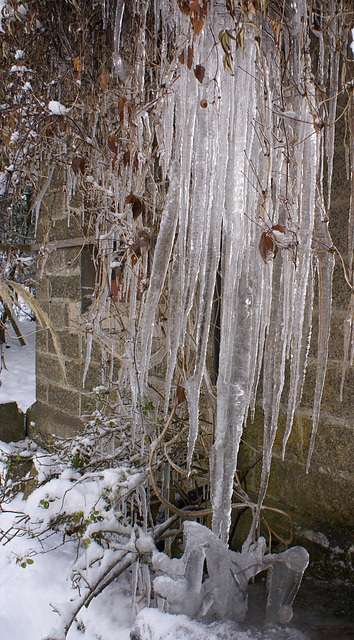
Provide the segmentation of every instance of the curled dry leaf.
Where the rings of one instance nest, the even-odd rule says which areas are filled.
[[[72,161],[72,169],[76,175],[80,172],[83,173],[85,165],[85,158],[79,156],[75,156]]]
[[[193,48],[190,46],[188,46],[187,51],[187,66],[189,70],[191,70],[193,63]]]
[[[186,60],[185,59],[185,50],[182,50],[182,51],[178,58],[179,61],[181,65],[185,64]]]
[[[106,91],[107,87],[108,87],[109,81],[110,78],[108,73],[104,72],[100,75],[100,85],[102,90],[105,91]]]
[[[191,20],[194,32],[196,36],[199,35],[203,28],[204,24],[204,23],[203,19],[199,16],[194,16],[196,17],[192,17]]]
[[[75,70],[79,73],[81,72],[82,68],[82,63],[80,58],[79,57],[75,57],[73,60],[73,66]]]
[[[129,194],[126,199],[125,201],[125,205],[132,204],[132,208],[133,218],[134,220],[138,218],[139,216],[145,212],[145,206],[143,201],[139,198],[133,194]]]
[[[110,134],[108,137],[108,142],[107,140],[108,147],[112,153],[114,153],[116,156],[118,152],[118,140],[116,134]]]
[[[198,81],[202,84],[204,79],[205,74],[205,70],[204,66],[200,65],[196,65],[196,66],[194,69],[194,74]]]
[[[267,263],[274,259],[278,251],[278,249],[272,238],[269,236],[267,230],[261,234],[261,237],[259,243],[259,251],[262,258],[265,263]]]
[[[184,387],[177,385],[176,392],[176,398],[177,404],[181,404],[186,401],[186,396]]]
[[[124,120],[124,108],[127,101],[124,97],[120,96],[118,99],[118,107],[120,123],[123,124]]]

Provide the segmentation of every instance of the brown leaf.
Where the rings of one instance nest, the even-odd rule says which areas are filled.
[[[120,123],[123,124],[124,120],[124,108],[127,101],[126,99],[120,96],[118,99],[118,109],[119,113]]]
[[[83,173],[85,165],[85,158],[79,157],[80,156],[75,156],[72,161],[72,168],[74,172],[76,175],[80,172]]]
[[[207,108],[208,104],[208,101],[206,99],[202,99],[200,102],[200,107],[204,109]]]
[[[188,0],[178,0],[178,2],[177,3],[180,10],[184,15],[189,16],[191,12],[191,9]]]
[[[135,239],[135,245],[140,248],[143,252],[144,251],[148,250],[150,247],[150,242],[151,240],[150,235],[145,229],[141,229],[138,233]]]
[[[123,162],[124,166],[128,166],[130,163],[130,151],[128,150],[126,150],[123,155]]]
[[[199,16],[194,16],[196,17],[192,17],[191,20],[194,32],[196,36],[198,36],[202,30],[204,25],[204,23],[203,19]]]
[[[80,58],[79,57],[75,57],[73,60],[73,66],[75,70],[79,73],[81,72],[82,68],[82,63]]]
[[[108,143],[107,141],[108,147],[115,155],[117,155],[118,151],[118,140],[116,135],[114,134],[110,134],[108,137]]]
[[[193,48],[190,46],[188,46],[187,51],[187,66],[189,70],[191,70],[193,62]]]
[[[182,50],[181,54],[179,55],[178,59],[181,64],[185,64],[185,50]]]
[[[186,396],[184,387],[177,385],[176,392],[176,398],[177,404],[181,404],[186,401]]]
[[[200,65],[197,65],[194,69],[194,74],[198,81],[202,84],[204,79],[205,74],[205,70],[204,66]]]
[[[278,251],[277,247],[270,236],[268,234],[266,231],[261,234],[259,245],[259,251],[262,258],[265,263],[267,263],[274,259]]]
[[[127,197],[125,201],[125,205],[132,204],[133,220],[137,219],[141,214],[145,212],[145,206],[142,200],[138,198],[138,197],[131,193]]]
[[[126,204],[124,205],[133,204],[136,198],[136,196],[132,193],[127,196],[125,201],[124,204]]]
[[[109,77],[108,73],[104,72],[100,75],[100,85],[102,90],[105,92],[108,86],[110,77]]]
[[[132,208],[133,216],[133,220],[136,220],[145,210],[145,206],[143,202],[138,198],[136,198],[133,204]]]
[[[189,3],[190,10],[195,13],[199,11],[199,1],[197,0],[191,0]]]

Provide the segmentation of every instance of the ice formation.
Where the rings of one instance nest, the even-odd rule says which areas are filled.
[[[137,245],[130,226],[143,210],[144,197],[149,199],[151,220],[159,224],[151,264],[142,256],[139,269],[125,268],[120,292],[129,302],[128,334],[120,383],[128,371],[136,430],[142,428],[142,449],[144,445],[144,424],[139,407],[148,388],[150,367],[165,362],[165,416],[169,410],[173,386],[179,383],[179,358],[183,352],[187,365],[183,382],[189,410],[187,470],[191,472],[198,433],[201,387],[211,379],[207,367],[217,271],[221,279],[220,347],[215,395],[214,441],[211,452],[211,486],[214,533],[226,542],[230,525],[230,507],[240,439],[248,414],[254,412],[259,381],[263,376],[264,443],[260,493],[250,543],[253,539],[267,487],[285,377],[286,363],[290,363],[286,429],[283,444],[283,456],[302,393],[312,324],[315,270],[319,281],[319,319],[318,360],[313,411],[313,429],[308,457],[310,463],[317,428],[327,361],[334,259],[327,223],[333,160],[333,126],[323,126],[335,120],[339,54],[333,46],[327,59],[324,51],[334,42],[339,26],[336,18],[330,33],[320,27],[325,19],[319,16],[316,34],[318,41],[317,78],[331,97],[328,105],[320,101],[313,79],[307,0],[297,0],[284,6],[287,29],[272,15],[273,35],[260,11],[248,14],[242,2],[232,11],[215,2],[177,3],[137,1],[134,5],[140,22],[135,44],[135,60],[129,60],[124,45],[124,23],[128,5],[120,0],[115,5],[113,68],[127,96],[119,104],[122,137],[134,135],[135,155],[129,154],[118,180],[104,172],[94,183],[115,196],[116,212],[110,225],[99,220],[100,252],[114,262],[111,239]],[[154,154],[158,166],[160,188],[148,166]],[[165,299],[166,326],[162,329],[158,309]],[[107,145],[118,158],[118,140],[112,135]],[[154,45],[146,41],[146,24],[155,35]],[[110,13],[110,2],[102,3],[105,19]],[[147,58],[160,61],[152,73]],[[108,299],[106,293],[98,303],[105,308]],[[339,4],[329,1],[334,13],[340,10]],[[144,83],[153,74],[153,90]]]
[[[184,526],[185,548],[183,556],[179,559],[170,559],[164,554],[156,552],[153,557],[153,566],[158,575],[154,580],[154,590],[167,606],[169,612],[177,614],[186,614],[190,617],[206,622],[210,622],[215,619],[243,622],[247,613],[248,595],[247,591],[249,580],[262,571],[268,570],[267,589],[268,593],[265,616],[268,622],[287,624],[292,618],[292,605],[309,560],[308,552],[302,547],[293,547],[282,553],[272,554],[265,554],[266,544],[264,538],[260,537],[247,551],[243,549],[241,553],[231,551],[227,546],[207,528],[195,522],[186,522]]]

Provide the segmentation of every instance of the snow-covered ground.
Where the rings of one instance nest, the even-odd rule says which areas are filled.
[[[0,403],[4,403],[12,401],[16,401],[20,409],[24,411],[35,402],[35,344],[36,322],[23,320],[18,322],[19,328],[24,337],[26,344],[22,347],[10,324],[6,333],[6,343],[3,347],[3,353],[7,370],[4,367],[0,375],[0,380],[2,384],[0,387]]]

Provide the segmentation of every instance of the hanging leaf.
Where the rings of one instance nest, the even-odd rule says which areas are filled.
[[[194,74],[198,81],[202,84],[204,79],[205,74],[205,70],[204,66],[200,65],[197,65],[194,69]]]
[[[127,101],[124,97],[120,96],[118,99],[118,107],[120,123],[123,124],[124,122],[124,108]]]
[[[187,66],[189,70],[191,70],[193,63],[193,48],[190,46],[188,46],[187,53]]]
[[[133,194],[129,194],[126,199],[125,201],[125,205],[132,204],[132,208],[133,218],[135,220],[142,214],[145,212],[145,206],[142,200]]]
[[[79,73],[81,73],[82,67],[82,63],[80,58],[79,57],[75,57],[73,60],[73,66],[75,70]]]
[[[184,387],[177,385],[176,392],[176,398],[177,404],[181,404],[186,401],[186,396]]]
[[[124,166],[128,166],[130,163],[130,151],[128,150],[126,150],[123,155],[123,162]]]
[[[138,233],[135,239],[135,245],[138,246],[141,251],[147,251],[150,247],[151,238],[150,235],[146,229],[141,229]]]
[[[198,36],[202,30],[204,25],[204,22],[201,16],[197,15],[199,16],[192,17],[191,20],[194,32],[196,36]]]
[[[100,85],[102,90],[105,91],[106,91],[109,83],[109,78],[110,80],[109,74],[105,72],[103,72],[100,76]]]
[[[133,204],[132,208],[133,216],[133,220],[136,220],[145,210],[145,206],[143,202],[138,198],[136,198]]]
[[[269,236],[267,230],[261,234],[261,237],[259,243],[259,251],[261,256],[263,260],[266,264],[275,258],[278,251],[277,247],[270,236]]]
[[[178,58],[178,59],[180,63],[180,64],[184,65],[186,60],[185,59],[185,50],[183,49],[181,53]]]
[[[109,150],[116,155],[117,155],[118,151],[118,140],[116,135],[114,134],[110,134],[108,137],[108,142],[107,142]]]
[[[191,0],[189,3],[190,10],[195,13],[199,11],[199,1],[197,0]]]
[[[76,175],[80,172],[83,173],[85,165],[85,158],[79,156],[75,156],[72,161],[72,168],[74,172]]]
[[[190,4],[189,4],[188,0],[178,0],[178,2],[177,3],[180,10],[184,15],[189,16],[191,12]]]
[[[224,29],[219,32],[219,40],[222,47],[224,51],[224,53],[228,55],[231,51],[229,41],[229,35],[228,30]]]
[[[126,204],[124,205],[133,204],[136,198],[136,196],[132,193],[127,196],[125,201],[124,204]]]
[[[231,55],[225,54],[223,57],[223,64],[226,70],[233,76],[233,69],[231,65],[232,57]]]

